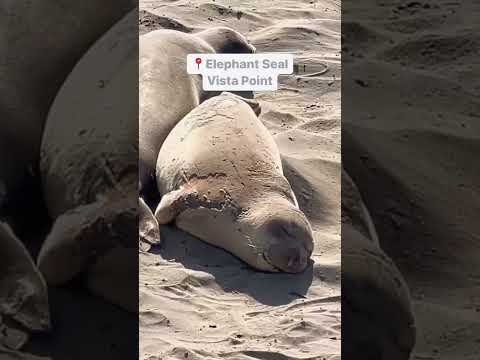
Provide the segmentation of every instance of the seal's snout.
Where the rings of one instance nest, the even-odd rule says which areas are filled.
[[[277,213],[264,224],[267,230],[268,244],[267,250],[264,256],[268,263],[278,271],[293,273],[298,273],[304,271],[307,267],[313,251],[313,236],[311,228],[304,214],[296,208],[292,207],[291,203],[286,203],[285,207],[282,211],[277,204]]]
[[[299,273],[305,270],[308,265],[311,252],[304,248],[300,246],[292,247],[286,247],[280,244],[275,244],[270,247],[266,255],[266,258],[270,264],[279,270],[284,272],[293,273]]]
[[[305,249],[301,248],[292,249],[291,253],[288,257],[288,260],[285,269],[286,272],[294,273],[298,273],[303,271],[307,267],[309,258],[310,256]]]

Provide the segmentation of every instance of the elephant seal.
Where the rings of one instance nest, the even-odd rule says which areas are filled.
[[[155,214],[159,224],[165,224],[174,220],[177,227],[211,244],[227,250],[258,270],[274,272],[278,271],[296,273],[303,271],[307,267],[313,248],[312,230],[306,216],[299,210],[297,200],[283,173],[280,155],[274,139],[258,118],[250,106],[239,96],[227,92],[204,102],[182,119],[167,137],[159,153],[156,171],[158,189],[163,196]]]
[[[104,0],[89,2],[64,0],[44,1],[15,0],[2,2],[0,14],[0,31],[2,39],[2,51],[0,57],[0,116],[2,123],[0,130],[0,178],[4,181],[11,199],[32,182],[38,181],[37,171],[42,133],[49,109],[61,85],[76,63],[94,42],[122,17],[136,6],[136,1],[128,0]]]
[[[139,105],[139,169],[140,193],[144,196],[156,192],[154,175],[157,158],[161,145],[174,126],[189,112],[203,101],[210,97],[219,94],[215,92],[207,92],[202,89],[201,76],[188,74],[186,60],[189,53],[255,53],[255,48],[249,44],[245,37],[232,29],[224,27],[214,27],[194,34],[188,34],[173,30],[156,30],[140,36],[139,45],[139,80],[140,84]]]
[[[372,220],[356,186],[347,173],[342,168],[342,320],[342,339],[345,344],[341,357],[348,360],[353,359],[386,359],[405,360],[409,359],[415,343],[416,330],[410,295],[402,275],[393,262],[382,250]]]
[[[0,222],[0,329],[0,353],[2,346],[14,350],[20,349],[27,341],[30,333],[48,331],[50,327],[50,317],[46,284],[25,247],[18,239],[6,223]]]
[[[138,99],[136,95],[138,87],[138,53],[136,49],[138,38],[138,13],[134,10],[112,27],[82,58],[69,76],[59,92],[50,111],[43,135],[40,168],[46,205],[54,224],[41,249],[37,261],[40,270],[49,285],[62,285],[80,274],[84,274],[89,288],[95,293],[132,311],[137,311],[138,273],[138,181]],[[125,96],[125,89],[133,90]],[[105,263],[118,265],[105,266]]]

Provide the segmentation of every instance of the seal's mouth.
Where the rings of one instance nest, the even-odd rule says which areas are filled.
[[[279,272],[283,272],[285,271],[274,265],[270,260],[267,253],[263,251],[262,256],[265,262],[269,265],[275,270]]]
[[[264,261],[274,269],[274,271],[290,273],[294,274],[303,272],[307,267],[309,263],[309,254],[301,249],[293,249],[289,248],[287,253],[276,253],[273,248],[273,253],[271,253],[272,249],[268,251],[264,251],[262,254]]]

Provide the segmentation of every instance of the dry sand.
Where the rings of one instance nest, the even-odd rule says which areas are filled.
[[[140,16],[141,34],[164,26],[185,31],[223,25],[241,31],[256,47],[258,52],[275,51],[294,52],[298,63],[306,64],[306,72],[282,77],[279,90],[272,93],[256,93],[263,109],[260,118],[275,137],[285,161],[285,172],[298,198],[300,205],[313,225],[315,237],[314,265],[301,275],[269,274],[255,271],[226,252],[208,245],[170,226],[161,227],[163,246],[140,255],[140,359],[157,359],[340,359],[340,128],[340,1],[269,1],[140,1]]]
[[[480,210],[480,170],[478,164],[480,124],[479,32],[480,4],[448,0],[411,2],[405,1],[365,2],[345,0],[342,5],[347,9],[354,9],[343,17],[344,35],[348,35],[344,56],[344,99],[342,150],[344,165],[356,182],[372,215],[383,247],[395,261],[404,275],[412,293],[418,328],[417,347],[411,359],[471,360],[480,358],[480,269],[477,264],[480,254],[480,229],[478,221]]]

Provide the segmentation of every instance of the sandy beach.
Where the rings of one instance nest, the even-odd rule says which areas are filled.
[[[299,275],[262,273],[254,270],[228,253],[205,243],[170,226],[161,226],[162,245],[140,255],[140,359],[340,359],[341,328],[340,299],[340,96],[341,64],[340,47],[340,1],[140,1],[140,34],[162,28],[171,28],[188,32],[197,31],[213,26],[227,26],[243,33],[259,52],[292,52],[301,68],[294,74],[280,77],[279,91],[255,94],[262,108],[260,119],[273,134],[283,157],[285,173],[314,230],[315,246],[313,257],[314,265]]]

